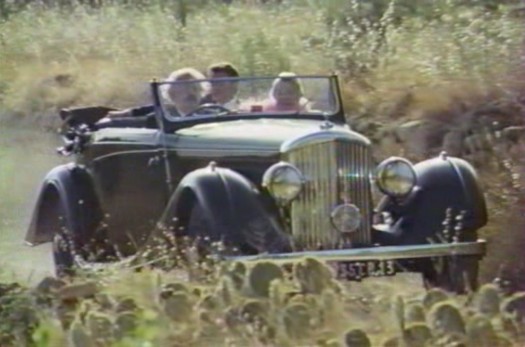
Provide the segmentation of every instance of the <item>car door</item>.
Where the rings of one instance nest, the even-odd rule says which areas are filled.
[[[132,253],[144,242],[162,213],[168,198],[168,187],[161,143],[162,134],[158,129],[111,128],[101,130],[94,136],[90,150],[90,166],[101,205],[105,213],[105,222],[108,227],[110,241],[119,247],[124,254]]]

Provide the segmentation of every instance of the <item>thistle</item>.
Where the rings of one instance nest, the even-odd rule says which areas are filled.
[[[508,315],[514,315],[517,320],[523,322],[525,318],[525,292],[518,292],[505,299],[501,304],[501,312]]]
[[[516,293],[507,298],[502,301],[501,306],[501,316],[503,328],[515,338],[519,338],[525,336],[524,319],[525,321],[525,292],[519,292],[521,293]]]
[[[265,297],[269,297],[269,292],[270,284],[273,280],[278,279],[283,279],[284,275],[282,269],[274,263],[264,261],[256,263],[250,271],[247,278],[249,288],[252,293],[258,296]]]
[[[162,286],[161,291],[161,296],[164,295],[172,293],[179,292],[189,293],[190,291],[187,285],[179,282],[172,282],[174,283],[169,283]]]
[[[241,313],[240,314],[240,309],[236,307],[230,307],[226,309],[224,316],[224,320],[227,327],[233,332],[238,332],[239,328],[244,324]]]
[[[423,305],[426,310],[430,309],[436,304],[443,301],[448,300],[448,296],[446,292],[441,289],[437,288],[433,288],[426,293],[423,299]]]
[[[397,336],[393,336],[393,337],[388,338],[382,342],[382,347],[400,347],[402,342],[400,340]]]
[[[83,326],[78,317],[71,323],[67,333],[67,338],[70,346],[75,347],[92,347],[96,345],[91,335],[85,327]]]
[[[455,332],[457,333],[452,333],[442,336],[436,338],[431,341],[430,346],[435,347],[468,347],[466,338],[463,334],[459,333]]]
[[[325,289],[320,296],[308,295],[304,298],[304,302],[313,310],[316,310],[320,313],[313,316],[316,323],[321,319],[324,325],[334,330],[343,329],[347,323],[346,323],[340,296],[330,289]]]
[[[105,293],[99,293],[95,294],[95,301],[102,309],[107,310],[111,310],[115,305],[115,300],[109,295]]]
[[[118,300],[116,305],[115,310],[117,313],[128,312],[135,312],[139,308],[136,302],[133,298],[129,297],[123,297]]]
[[[480,347],[492,347],[498,345],[498,337],[490,321],[487,317],[481,316],[475,316],[468,320],[466,327],[466,333],[469,345]]]
[[[137,316],[132,312],[122,312],[117,315],[115,320],[114,333],[116,338],[121,339],[135,330],[137,326]]]
[[[465,324],[461,315],[457,307],[453,306],[450,302],[446,301],[435,304],[430,311],[428,315],[428,319],[429,325],[434,333],[434,336],[449,335],[447,334],[458,333],[462,334],[465,333]]]
[[[250,300],[243,304],[240,310],[240,313],[243,319],[244,320],[249,323],[252,323],[256,321],[261,321],[266,322],[267,320],[268,306],[266,302],[258,300]]]
[[[245,303],[241,307],[239,312],[245,325],[247,323],[251,325],[258,338],[267,341],[275,337],[275,329],[269,325],[268,312],[268,306],[267,302],[258,300],[250,300]]]
[[[219,283],[215,291],[216,292],[216,296],[221,300],[223,305],[226,306],[232,304],[235,292],[235,290],[233,282],[231,278],[225,276],[221,278]]]
[[[406,311],[405,316],[405,321],[408,323],[414,323],[425,322],[425,310],[423,306],[424,305],[417,303],[419,304],[413,304],[409,305]]]
[[[363,330],[359,329],[353,329],[348,331],[347,331],[344,338],[346,347],[369,347],[372,345],[368,336]]]
[[[497,286],[493,284],[484,284],[479,290],[475,297],[474,303],[476,308],[478,312],[485,315],[489,317],[494,317],[499,313],[500,303],[500,295],[499,290]]]
[[[180,292],[176,292],[165,298],[161,302],[164,313],[171,319],[178,322],[186,320],[192,315],[193,311],[193,304],[188,293]]]
[[[90,311],[86,317],[86,325],[90,333],[90,334],[97,343],[110,343],[114,339],[113,330],[113,324],[109,316],[103,313],[95,311]]]
[[[240,262],[233,262],[227,269],[225,275],[229,276],[232,280],[232,284],[233,283],[236,290],[241,290],[247,271],[246,265],[244,263]]]
[[[404,301],[402,297],[398,296],[397,296],[394,302],[393,309],[394,307],[394,313],[397,320],[399,329],[401,333],[403,333],[405,328],[405,322],[404,305]]]
[[[294,265],[293,271],[294,277],[298,283],[303,293],[319,294],[326,288],[332,286],[333,278],[332,274],[329,268],[324,265],[324,264],[313,258],[305,258]]]
[[[209,295],[205,295],[199,302],[198,305],[202,310],[211,311],[215,311],[220,309],[221,308],[221,304],[219,299],[215,296],[211,294],[207,294]]]
[[[285,331],[288,337],[292,339],[301,339],[308,336],[310,331],[310,326],[311,316],[309,308],[304,304],[299,303],[295,303],[285,307],[283,314],[283,323]]]
[[[273,280],[270,284],[269,292],[269,296],[270,302],[273,308],[276,309],[284,306],[286,302],[286,294],[284,289],[284,285],[282,280],[276,279],[277,280]]]
[[[328,340],[317,341],[319,347],[343,347],[344,345],[337,339],[330,339]]]
[[[416,323],[412,324],[409,324],[405,329],[403,333],[403,340],[406,347],[415,347],[424,346],[432,337],[430,329],[426,324],[422,323]]]

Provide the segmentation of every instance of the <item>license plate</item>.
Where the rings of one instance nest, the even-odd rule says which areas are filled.
[[[355,281],[359,281],[368,277],[373,277],[394,276],[396,273],[395,261],[391,260],[372,260],[368,261],[355,261],[333,262],[329,262],[329,264],[333,269],[338,279],[341,279]]]

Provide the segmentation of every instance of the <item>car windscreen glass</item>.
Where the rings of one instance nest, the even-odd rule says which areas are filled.
[[[269,114],[276,115],[280,114],[323,115],[331,116],[339,112],[339,104],[336,91],[334,87],[334,80],[325,76],[305,76],[286,75],[279,77],[222,78],[210,80],[188,80],[172,82],[162,82],[157,84],[160,106],[167,120],[177,120],[181,117],[191,116],[241,114]]]

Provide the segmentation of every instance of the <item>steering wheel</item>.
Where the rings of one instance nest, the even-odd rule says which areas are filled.
[[[195,109],[185,115],[185,117],[192,116],[199,113],[221,113],[219,112],[231,113],[232,111],[224,106],[223,106],[219,104],[206,103],[199,106]],[[206,110],[208,110],[208,112],[202,112]]]

